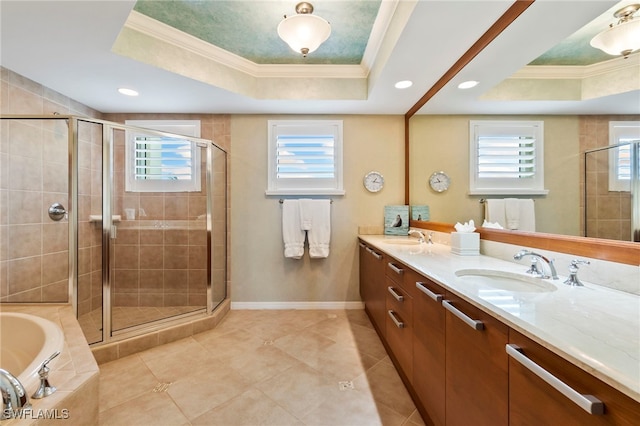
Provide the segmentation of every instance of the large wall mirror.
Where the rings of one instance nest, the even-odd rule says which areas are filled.
[[[562,29],[544,29],[544,36],[535,27],[538,1],[522,13],[521,20],[516,17],[476,52],[469,52],[444,76],[407,115],[408,184],[407,201],[413,205],[429,205],[431,222],[451,224],[471,220],[481,225],[485,216],[483,199],[501,197],[501,195],[469,195],[469,124],[471,120],[539,120],[544,122],[544,186],[549,192],[545,195],[507,195],[503,197],[533,198],[535,206],[535,233],[508,232],[522,238],[513,240],[521,243],[539,234],[547,241],[557,234],[560,245],[573,246],[585,243],[617,248],[626,255],[627,263],[640,264],[640,243],[634,243],[633,215],[640,215],[640,197],[631,197],[632,188],[640,188],[640,183],[631,180],[629,189],[608,185],[615,156],[602,149],[612,144],[610,122],[640,122],[640,53],[634,53],[627,58],[611,56],[591,47],[589,41],[612,21],[613,13],[627,1],[590,4],[591,10]],[[429,176],[436,171],[444,171],[451,177],[451,185],[446,192],[434,192],[428,184]],[[464,90],[457,87],[460,83],[472,80],[479,82],[474,88]],[[518,52],[513,51],[514,40],[520,41]],[[631,147],[640,137],[628,141]],[[498,240],[507,232],[499,232]]]

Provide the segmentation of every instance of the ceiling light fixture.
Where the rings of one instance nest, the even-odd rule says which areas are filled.
[[[121,94],[128,96],[138,96],[139,94],[138,92],[132,89],[124,88],[119,88],[118,91]]]
[[[596,35],[590,42],[591,46],[599,49],[610,55],[621,55],[626,58],[633,52],[640,49],[640,19],[634,20],[632,15],[640,8],[640,4],[631,4],[620,9],[614,13],[614,17],[619,19],[616,25],[610,24],[609,28]]]
[[[459,84],[458,87],[460,89],[467,89],[472,88],[478,85],[479,83],[478,81],[470,80],[471,81],[466,81]]]
[[[412,86],[413,82],[408,80],[402,80],[404,81],[399,81],[393,86],[398,89],[403,89],[408,88]]]
[[[325,41],[326,41],[331,33],[331,26],[327,21],[320,17],[312,14],[314,9],[311,3],[305,2],[301,2],[296,5],[296,10],[297,14],[289,17],[285,15],[284,18],[277,27],[277,32],[281,39],[285,41],[294,51],[299,52],[305,57],[310,53],[314,51]]]

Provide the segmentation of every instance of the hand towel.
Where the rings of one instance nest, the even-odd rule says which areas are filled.
[[[524,231],[531,232],[535,232],[536,228],[535,221],[535,203],[533,199],[519,199],[519,230]]]
[[[330,200],[301,200],[301,217],[305,218],[309,218],[310,225],[307,230],[307,234],[309,245],[309,253],[311,258],[324,258],[328,257],[330,249],[331,223],[330,212]],[[303,220],[302,225],[306,225]]]
[[[302,230],[306,231],[312,229],[313,215],[313,204],[315,200],[307,199],[299,199],[300,219],[300,225]]]
[[[506,228],[512,230],[516,230],[520,229],[520,200],[515,198],[506,198],[504,200],[505,210]]]
[[[301,229],[300,216],[300,209],[298,200],[284,200],[282,210],[282,227],[284,246],[284,255],[286,258],[299,259],[304,255],[304,249],[305,231]]]
[[[497,223],[504,228],[506,228],[505,209],[505,203],[503,199],[486,199],[485,202],[485,220],[489,222]]]

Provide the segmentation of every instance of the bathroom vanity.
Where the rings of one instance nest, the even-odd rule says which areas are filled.
[[[486,256],[459,256],[451,253],[449,245],[420,243],[414,240],[363,234],[360,238],[360,288],[367,312],[426,423],[438,425],[543,425],[639,424],[640,415],[640,297],[588,283],[588,277],[583,277],[584,287],[571,287],[562,283],[566,275],[554,280],[528,277],[523,273],[527,266]]]

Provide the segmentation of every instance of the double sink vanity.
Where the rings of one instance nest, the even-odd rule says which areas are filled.
[[[640,296],[589,283],[588,276],[581,276],[584,286],[570,286],[563,283],[569,273],[558,269],[559,280],[539,278],[524,273],[530,264],[529,258],[511,262],[487,256],[460,256],[451,253],[451,247],[443,244],[428,244],[413,238],[360,235],[360,289],[367,313],[427,424],[444,425],[541,425],[640,424]]]

